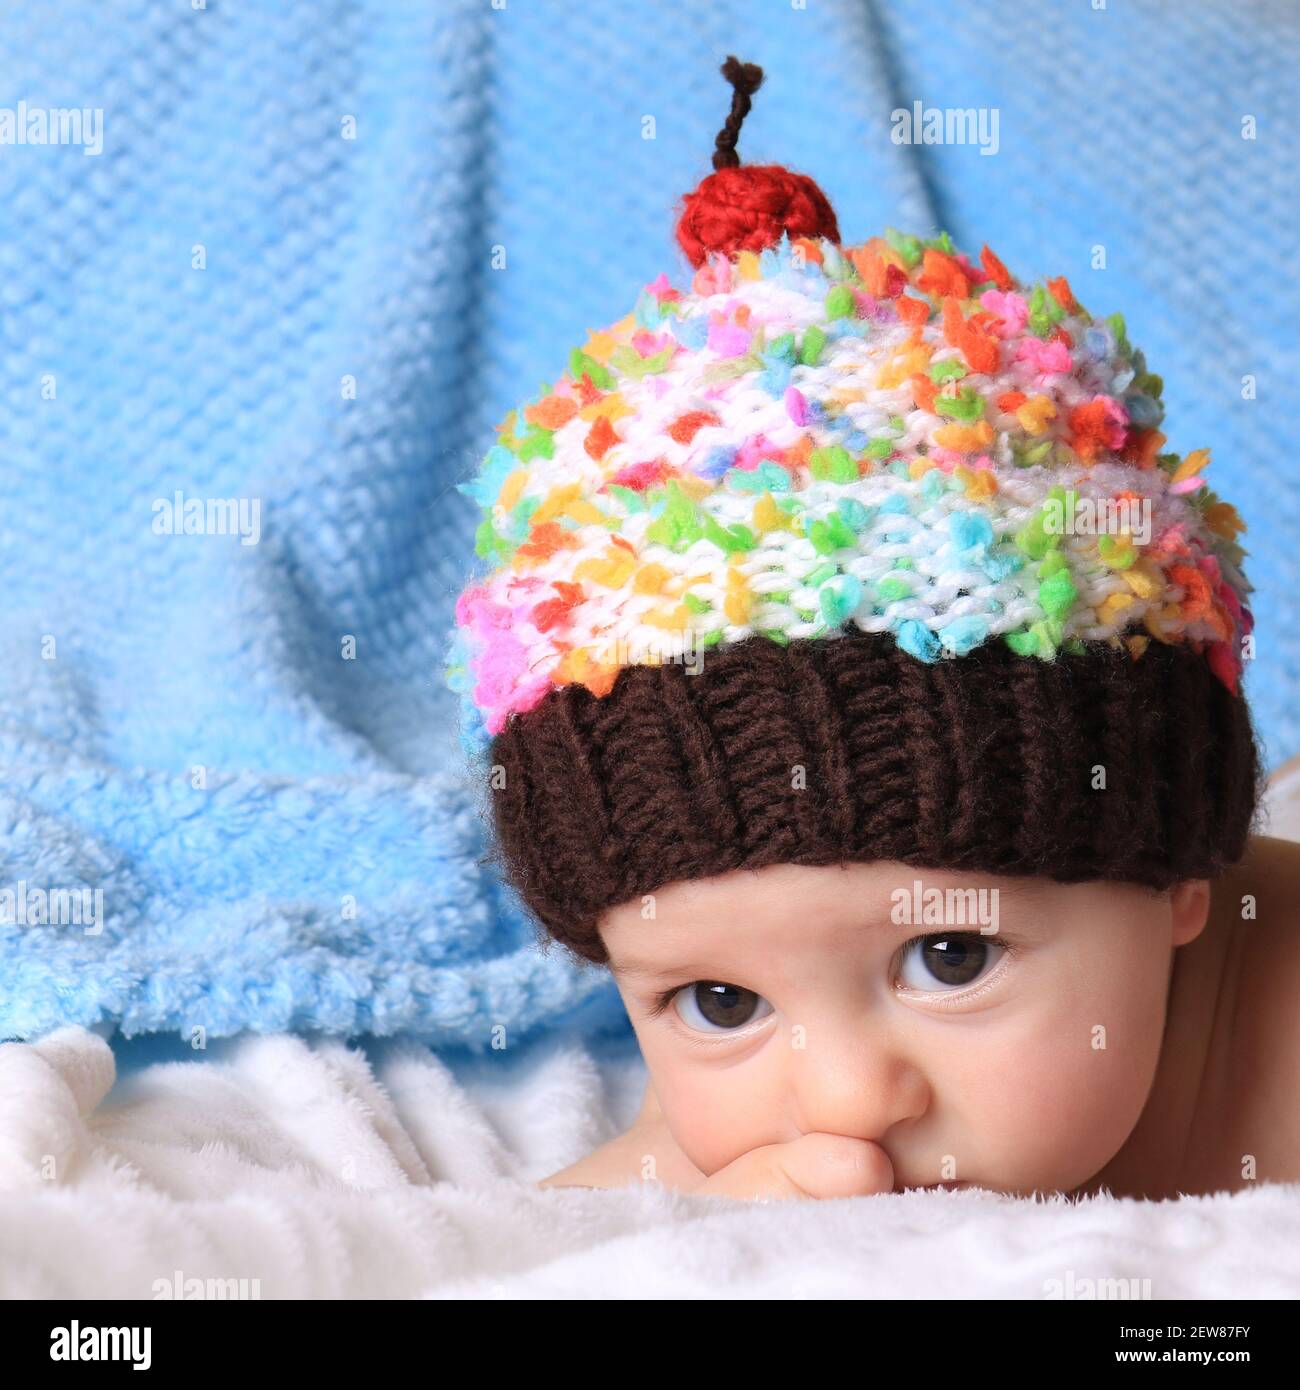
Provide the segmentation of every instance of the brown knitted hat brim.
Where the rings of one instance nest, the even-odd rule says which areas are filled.
[[[679,881],[779,863],[810,865],[891,860],[912,866],[1043,876],[1066,882],[1108,878],[1163,889],[1181,880],[1214,877],[1245,852],[1263,776],[1246,701],[1226,690],[1201,656],[1184,645],[1151,644],[1140,658],[1100,645],[1048,661],[1019,656],[1001,643],[988,643],[959,658],[925,664],[900,649],[892,636],[850,630],[837,638],[777,643],[761,636],[708,652],[698,675],[679,665],[626,667],[603,699],[576,685],[557,689],[495,737],[490,758],[505,772],[491,798],[505,873],[550,934],[589,961],[607,959],[596,926],[603,911]]]

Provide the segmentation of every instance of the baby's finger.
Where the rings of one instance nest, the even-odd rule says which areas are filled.
[[[822,1199],[890,1192],[894,1181],[892,1165],[885,1151],[874,1142],[837,1135],[812,1133],[785,1144],[765,1146],[743,1155],[690,1190],[701,1195],[720,1195],[745,1200],[808,1197]]]

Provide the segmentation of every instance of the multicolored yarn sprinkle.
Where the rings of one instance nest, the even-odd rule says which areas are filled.
[[[641,292],[633,312],[572,350],[564,377],[507,416],[467,493],[484,509],[476,544],[490,571],[461,594],[448,676],[485,738],[568,682],[604,696],[624,666],[695,659],[708,647],[760,635],[776,641],[836,637],[847,625],[890,634],[922,662],[958,657],[993,639],[1040,660],[1102,641],[1139,657],[1150,641],[1191,643],[1235,691],[1250,620],[1238,513],[1206,486],[1207,451],[1163,453],[1161,383],[1127,339],[1122,317],[1092,318],[1063,278],[1022,285],[986,246],[976,264],[941,236],[928,242],[892,231],[857,246],[788,235],[763,253],[710,254],[684,289],[662,274]]]

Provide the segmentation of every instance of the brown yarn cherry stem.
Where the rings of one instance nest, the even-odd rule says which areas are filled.
[[[720,70],[734,89],[730,114],[716,138],[712,170],[691,193],[684,195],[676,227],[677,239],[692,266],[699,268],[711,253],[734,257],[745,251],[757,254],[780,243],[782,238],[823,237],[838,245],[841,238],[832,205],[811,178],[779,165],[741,164],[736,148],[740,129],[752,105],[751,99],[764,80],[763,69],[729,55]]]
[[[752,106],[752,96],[761,86],[764,74],[760,66],[740,62],[734,55],[729,55],[720,69],[721,73],[734,88],[730,113],[716,139],[712,163],[715,170],[738,167],[740,162],[736,149],[740,129]]]

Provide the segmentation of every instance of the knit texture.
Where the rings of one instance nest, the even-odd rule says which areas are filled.
[[[741,238],[733,254],[712,253],[683,287],[661,274],[644,288],[633,312],[572,350],[564,376],[506,416],[469,492],[483,508],[477,548],[492,568],[457,604],[464,640],[453,654],[452,678],[491,735],[554,688],[575,682],[603,695],[622,666],[676,660],[759,633],[781,642],[836,633],[842,623],[888,633],[915,658],[932,662],[1001,638],[1020,655],[1051,659],[1062,644],[1121,640],[1136,660],[1151,641],[1191,643],[1234,691],[1252,627],[1238,513],[1205,484],[1210,451],[1164,452],[1162,383],[1127,337],[1123,317],[1091,315],[1064,278],[1019,282],[986,245],[975,262],[943,235],[926,240],[896,232],[843,248],[826,238],[795,237],[757,212],[758,255]]]
[[[782,234],[839,240],[838,221],[824,193],[810,178],[779,166],[748,166],[721,169],[703,180],[695,190],[685,196],[677,231],[678,241],[691,264],[699,267],[711,252],[729,256],[744,250],[759,252],[780,240]]]
[[[492,802],[505,870],[549,932],[581,957],[605,960],[596,924],[600,913],[672,882],[779,863],[814,865],[878,860],[1070,881],[1112,878],[1162,889],[1183,878],[1212,877],[1243,853],[1261,783],[1248,710],[1188,649],[1157,645],[1135,664],[1125,653],[1099,649],[1042,663],[990,644],[959,660],[926,665],[882,635],[849,633],[836,640],[802,640],[784,648],[758,637],[713,653],[695,676],[676,666],[628,668],[605,699],[571,686],[509,722],[491,749],[504,774]]]

